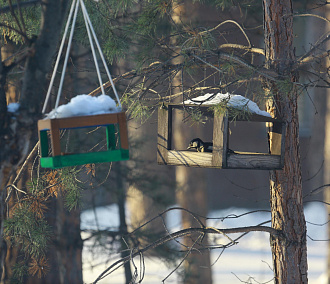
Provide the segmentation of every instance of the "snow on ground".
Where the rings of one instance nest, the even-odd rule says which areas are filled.
[[[227,284],[242,283],[240,280],[250,283],[261,283],[263,282],[272,283],[272,273],[271,269],[272,263],[269,245],[269,236],[267,233],[257,232],[247,235],[239,240],[239,244],[226,250],[219,258],[220,251],[212,251],[211,258],[214,283],[222,283]],[[328,239],[326,226],[327,218],[325,206],[319,203],[311,203],[306,206],[305,213],[307,223],[308,245],[308,276],[310,284],[325,284],[327,249],[327,242],[322,240]],[[81,225],[82,229],[93,228],[114,228],[119,226],[118,208],[115,204],[108,206],[100,207],[95,210],[87,210],[81,213]],[[99,249],[93,259],[91,252],[84,248],[83,253],[83,274],[85,283],[91,283],[107,266],[102,264],[91,268],[91,265],[95,265],[107,259],[112,263],[119,259],[118,255],[108,255],[104,250]],[[255,225],[270,219],[270,214],[267,212],[260,212],[249,214],[239,218],[228,218],[223,221],[219,221],[214,219],[209,220],[207,225],[222,228],[237,227],[242,226]],[[147,284],[162,283],[162,281],[172,270],[165,266],[161,261],[156,258],[145,258],[145,276],[142,283]],[[209,214],[210,218],[239,215],[252,210],[237,208],[229,208],[229,209],[213,211]],[[180,229],[180,213],[176,210],[172,210],[167,216],[167,224],[171,231]],[[99,282],[104,284],[108,283],[115,284],[120,284],[124,283],[124,276],[123,269],[119,269],[112,274]],[[164,283],[178,283],[178,277],[175,273]],[[136,266],[140,272],[139,261],[136,259]],[[95,221],[95,211],[98,221],[98,225]],[[83,232],[82,237],[87,237]],[[230,235],[231,239],[236,236]],[[319,241],[312,241],[311,239]]]
[[[230,107],[251,112],[251,113],[255,113],[261,115],[270,117],[270,114],[268,112],[260,110],[257,104],[254,102],[240,95],[237,95],[228,93],[224,94],[220,93],[215,94],[207,93],[207,94],[188,100],[185,101],[184,104],[192,104],[213,105],[222,103],[226,103],[228,107]]]
[[[109,113],[115,113],[120,111],[116,106],[116,102],[109,96],[103,94],[96,97],[83,94],[75,97],[71,99],[69,103],[62,105],[57,108],[52,110],[49,114],[45,114],[47,119],[69,117],[75,116],[92,115],[102,114]]]
[[[20,104],[18,103],[9,103],[7,106],[7,111],[11,113],[16,113],[18,110],[20,106]]]

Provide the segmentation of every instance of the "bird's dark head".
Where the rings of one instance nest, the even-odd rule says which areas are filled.
[[[188,145],[187,149],[201,149],[199,148],[203,145],[203,141],[201,139],[197,138],[194,139],[189,142],[189,147]]]

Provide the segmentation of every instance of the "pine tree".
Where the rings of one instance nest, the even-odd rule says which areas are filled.
[[[291,0],[281,1],[263,0],[263,20],[254,12],[261,9],[259,1],[231,1],[227,0],[193,1],[212,5],[222,11],[235,10],[248,18],[240,24],[232,20],[227,20],[214,27],[204,27],[199,23],[189,22],[173,18],[173,11],[180,3],[170,0],[140,1],[110,1],[88,2],[88,6],[94,17],[96,29],[109,62],[122,59],[131,62],[134,68],[116,78],[116,84],[125,85],[123,99],[130,117],[145,120],[163,103],[175,101],[180,102],[208,92],[234,92],[242,89],[246,96],[253,99],[261,105],[267,102],[267,109],[274,117],[278,117],[287,122],[285,163],[284,170],[271,172],[271,194],[272,228],[262,228],[271,234],[271,244],[274,262],[276,283],[307,283],[306,236],[306,226],[303,213],[302,202],[301,169],[299,154],[297,103],[298,93],[316,83],[304,84],[298,82],[300,67],[316,60],[322,60],[327,54],[319,51],[326,38],[299,59],[294,54],[292,25],[294,13]],[[19,192],[13,177],[35,141],[35,122],[40,116],[40,102],[44,96],[42,92],[60,36],[63,20],[66,16],[67,1],[48,0],[41,10],[40,31],[37,30],[39,19],[31,20],[29,27],[19,12],[24,8],[17,3],[1,13],[7,16],[3,24],[3,41],[7,38],[25,47],[22,58],[19,54],[13,64],[1,60],[0,67],[0,148],[5,150],[1,152],[1,188],[13,192]],[[20,201],[16,200],[12,215],[2,226],[6,239],[26,247],[30,263],[19,263],[15,269],[17,277],[24,277],[28,273],[42,275],[40,267],[46,267],[44,247],[49,237],[49,230],[42,216],[45,206],[43,202],[53,194],[40,182],[40,177],[31,184],[31,192],[20,192]],[[21,96],[22,107],[16,132],[9,133],[12,115],[7,113],[5,93],[6,80],[10,70],[25,59],[25,72]],[[250,27],[264,20],[263,30],[265,49],[255,48],[250,41],[248,32],[243,27]],[[74,189],[67,192],[69,207],[74,206],[80,193],[67,176],[60,183]],[[315,77],[322,88],[328,83],[327,73],[320,73]],[[187,120],[199,120],[201,114],[185,108]],[[85,33],[78,33],[75,38],[83,44],[87,42]],[[270,151],[274,151],[273,146],[276,137],[270,129]],[[30,7],[29,15],[35,15],[39,8]],[[226,106],[225,102],[218,108],[223,112]],[[52,176],[44,179],[51,184]],[[181,80],[174,80],[179,73]],[[313,67],[322,67],[322,62]],[[32,205],[35,210],[27,211]],[[78,24],[83,25],[81,17]]]

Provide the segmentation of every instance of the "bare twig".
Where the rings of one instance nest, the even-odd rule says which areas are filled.
[[[243,29],[236,21],[231,20],[227,20],[219,24],[215,27],[211,29],[201,32],[198,34],[203,35],[205,33],[209,33],[217,29],[223,25],[229,23],[235,24],[241,31],[246,39],[248,43],[250,48],[252,47],[251,43],[247,35]]]
[[[316,194],[325,189],[325,188],[330,186],[330,184],[326,184],[322,185],[314,189],[304,196],[302,197],[305,198],[312,195]]]
[[[191,252],[195,245],[202,237],[202,235],[199,235],[196,239],[193,244],[186,253],[185,255],[177,266],[161,281],[163,282],[164,284],[166,280],[176,271],[177,271],[182,264],[187,258]]]
[[[127,262],[132,258],[144,252],[157,247],[166,243],[174,238],[178,238],[195,233],[212,234],[219,234],[221,231],[221,234],[242,233],[246,234],[253,231],[268,232],[273,236],[278,237],[281,235],[281,231],[275,229],[270,227],[262,226],[251,226],[249,227],[242,227],[225,229],[215,228],[192,228],[184,229],[163,237],[141,249],[138,250],[131,255],[121,259],[117,261],[111,265],[101,273],[93,283],[97,283],[104,278]]]
[[[219,49],[238,49],[253,53],[256,53],[261,55],[265,55],[265,53],[264,49],[251,47],[250,46],[246,46],[238,44],[234,44],[229,43],[225,44],[221,44],[218,48]]]

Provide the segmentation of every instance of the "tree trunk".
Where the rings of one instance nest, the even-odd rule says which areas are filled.
[[[7,167],[4,167],[1,162],[2,160],[2,154],[0,154],[0,189],[1,187],[0,196],[0,282],[3,277],[3,268],[5,263],[6,249],[6,244],[3,238],[3,233],[4,225],[3,221],[5,218],[5,201],[6,191],[2,189],[6,186],[5,181],[7,174],[5,171]],[[2,143],[1,139],[4,135],[5,124],[6,120],[7,112],[7,104],[5,88],[6,82],[6,74],[4,65],[2,63],[2,55],[0,49],[0,145],[1,149]]]
[[[203,169],[178,166],[175,170],[176,180],[178,188],[176,196],[176,199],[179,206],[201,216],[207,216],[208,212],[207,193],[205,171]],[[184,247],[182,249],[187,251],[191,250],[184,263],[184,284],[207,283],[212,284],[212,274],[210,256],[210,252],[207,248],[208,244],[207,238],[203,238],[197,234],[192,236],[185,236],[183,240]],[[183,115],[180,113],[174,113],[174,119],[173,134],[175,147],[178,149],[186,149],[188,145],[184,143],[186,137],[196,138],[203,134],[190,131],[188,123],[183,123]],[[185,5],[192,4],[189,2],[184,4],[173,2],[173,21],[178,24],[187,21],[187,17],[185,9]],[[186,212],[182,212],[182,228],[198,227],[200,225],[192,215]],[[178,87],[173,91],[179,93],[181,84],[180,77],[182,76],[179,74],[172,80],[172,85]],[[172,61],[176,64],[181,63],[182,58],[179,57]],[[173,46],[175,46],[175,42],[172,42]]]
[[[323,174],[324,172],[323,180],[324,184],[330,184],[330,91],[328,88],[326,91],[326,110],[324,130],[325,134],[324,145],[324,169]],[[324,191],[324,200],[327,204],[326,208],[327,212],[327,216],[330,216],[330,191],[328,187]],[[327,283],[330,284],[330,242],[328,242],[328,247],[327,270]],[[325,15],[328,19],[330,15],[330,8],[328,4],[325,10]],[[325,31],[329,31],[330,24],[326,22],[325,27]],[[330,235],[330,223],[327,224],[328,230],[328,239]],[[330,61],[328,56],[326,66],[330,66]],[[328,41],[327,45],[327,49],[330,50],[330,44]]]
[[[4,188],[11,183],[22,163],[26,158],[31,148],[37,142],[37,119],[40,117],[41,105],[44,99],[47,80],[47,75],[51,68],[52,60],[58,46],[63,20],[66,15],[67,8],[69,1],[65,0],[46,0],[41,3],[42,7],[42,16],[40,33],[35,41],[31,43],[31,49],[25,65],[25,73],[23,79],[23,86],[20,101],[21,105],[19,114],[15,120],[6,115],[7,106],[7,102],[5,94],[5,85],[7,73],[6,68],[0,64],[0,108],[1,112],[0,127],[0,181],[2,198],[5,194]],[[32,280],[32,277],[28,280],[34,283],[82,283],[81,246],[79,216],[79,212],[75,212],[69,216],[63,207],[62,201],[55,200],[52,204],[55,215],[50,216],[54,219],[54,228],[55,249],[49,252],[52,273],[49,274],[49,279]],[[16,261],[15,255],[11,255],[10,249],[6,259]],[[5,249],[1,244],[1,262],[5,256]],[[6,274],[1,278],[8,282],[9,274]],[[0,268],[4,267],[3,261]],[[2,223],[0,227],[2,231]]]
[[[324,184],[330,184],[330,92],[328,89],[327,94],[327,104],[326,102],[327,107],[325,123],[325,131],[324,152]],[[330,244],[328,241],[328,249],[327,270],[327,283],[330,284]],[[324,201],[330,204],[330,191],[328,187],[324,191]],[[330,216],[330,207],[328,204],[326,207],[327,212],[327,216]],[[328,234],[330,237],[330,223],[327,224],[328,230]]]
[[[271,244],[275,277],[275,283],[307,283],[307,259],[306,236],[306,224],[303,210],[301,169],[299,149],[299,128],[297,106],[297,91],[295,85],[290,83],[297,81],[297,75],[290,70],[295,60],[293,44],[293,13],[291,0],[280,1],[274,0],[263,0],[264,10],[264,22],[266,63],[268,68],[276,71],[282,78],[283,82],[275,82],[267,81],[265,85],[266,92],[274,98],[268,105],[268,110],[274,117],[278,117],[287,123],[285,146],[286,147],[284,169],[270,172],[271,209],[272,215],[272,228],[282,231],[282,236],[277,238],[271,237]],[[270,131],[270,151],[274,153],[277,142],[276,128]]]
[[[207,196],[205,170],[197,168],[189,168],[182,166],[178,166],[176,169],[176,179],[178,188],[176,196],[177,202],[179,206],[197,215],[203,216],[207,216],[208,212],[207,203]],[[210,252],[207,248],[208,246],[208,242],[207,238],[201,238],[201,234],[196,234],[191,236],[185,236],[182,243],[186,246],[181,249],[188,252],[191,247],[192,249],[190,253],[185,260],[184,266],[185,268],[184,283],[187,284],[203,283],[212,284],[212,272],[210,258]],[[182,116],[180,115],[175,116],[174,131],[174,136],[178,149],[184,149],[188,146],[182,144],[185,136],[191,134],[187,125],[183,125]],[[184,229],[194,227],[200,227],[200,225],[192,215],[186,212],[182,212],[182,226]],[[197,133],[193,133],[193,135],[198,135]]]

